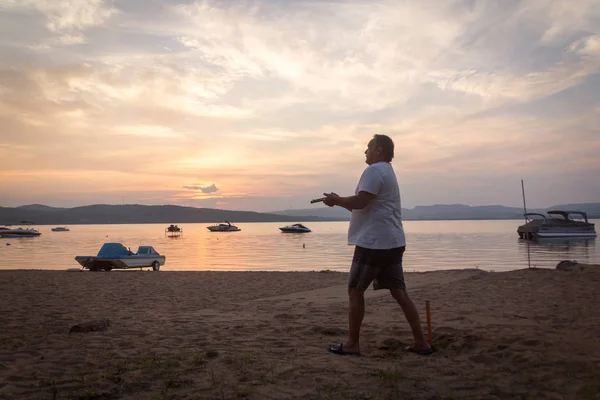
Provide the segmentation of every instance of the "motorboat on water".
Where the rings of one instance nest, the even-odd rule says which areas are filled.
[[[208,226],[207,229],[211,231],[212,232],[227,232],[240,231],[241,229],[227,221],[224,222],[226,223],[222,223],[215,225]]]
[[[13,228],[9,225],[4,226],[0,228],[0,237],[9,238],[32,237],[36,237],[41,235],[41,232],[33,228],[25,228],[21,227],[17,228]]]
[[[56,227],[51,229],[52,231],[57,232],[61,232],[70,231],[70,229],[65,226],[61,226],[63,227]]]
[[[526,223],[518,227],[517,232],[521,239],[529,239],[570,237],[577,238],[596,238],[595,224],[588,222],[587,213],[580,211],[571,211],[553,210],[547,212],[547,215],[539,213],[525,213]]]
[[[160,254],[151,246],[139,246],[137,252],[133,253],[121,243],[104,243],[96,256],[76,256],[75,259],[83,268],[87,268],[91,271],[99,271],[104,270],[138,268],[150,267],[155,271],[159,271],[160,267],[166,263],[166,256]]]
[[[307,227],[302,224],[298,223],[295,224],[282,227],[278,228],[284,233],[307,233],[312,231]]]

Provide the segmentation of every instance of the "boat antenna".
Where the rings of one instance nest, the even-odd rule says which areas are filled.
[[[522,192],[523,200],[524,210],[524,214],[526,214],[527,213],[526,202],[525,196],[524,183],[522,179],[521,180]],[[527,220],[527,219],[524,215],[525,220]]]

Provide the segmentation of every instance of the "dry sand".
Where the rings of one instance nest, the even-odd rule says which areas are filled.
[[[337,356],[327,352],[327,345],[343,341],[347,327],[345,273],[208,272],[126,272],[0,271],[0,399],[9,399],[357,399],[600,399],[600,266],[570,272],[540,269],[493,273],[476,270],[462,270],[407,274],[408,288],[424,319],[425,299],[431,302],[436,353],[425,358],[402,350],[411,340],[410,330],[399,309],[387,292],[369,290],[362,334],[362,357]],[[72,325],[106,317],[112,322],[106,331],[68,334]]]

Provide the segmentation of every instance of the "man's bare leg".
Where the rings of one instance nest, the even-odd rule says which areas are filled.
[[[348,338],[343,344],[343,351],[358,352],[360,351],[359,341],[361,325],[364,317],[365,308],[364,295],[364,289],[352,288],[348,290],[349,298],[348,316],[349,320],[349,327]]]
[[[414,348],[417,350],[426,350],[431,348],[425,337],[422,329],[418,311],[414,303],[410,298],[406,290],[404,289],[390,289],[390,293],[400,306],[411,328],[414,338]]]

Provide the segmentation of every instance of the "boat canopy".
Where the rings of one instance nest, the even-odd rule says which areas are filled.
[[[533,216],[537,216],[541,217],[545,219],[546,217],[546,216],[540,213],[530,212],[529,213],[525,213],[524,216],[526,217]]]
[[[587,218],[587,214],[586,212],[578,211],[568,211],[556,210],[552,210],[547,212],[548,215],[558,215],[562,216],[565,220],[569,220],[569,215],[573,214],[574,215],[580,215],[584,220],[585,218],[585,222],[588,222]]]
[[[124,256],[126,256],[130,254],[129,250],[123,245],[120,243],[105,243],[99,251],[97,257],[102,258],[118,258]]]

